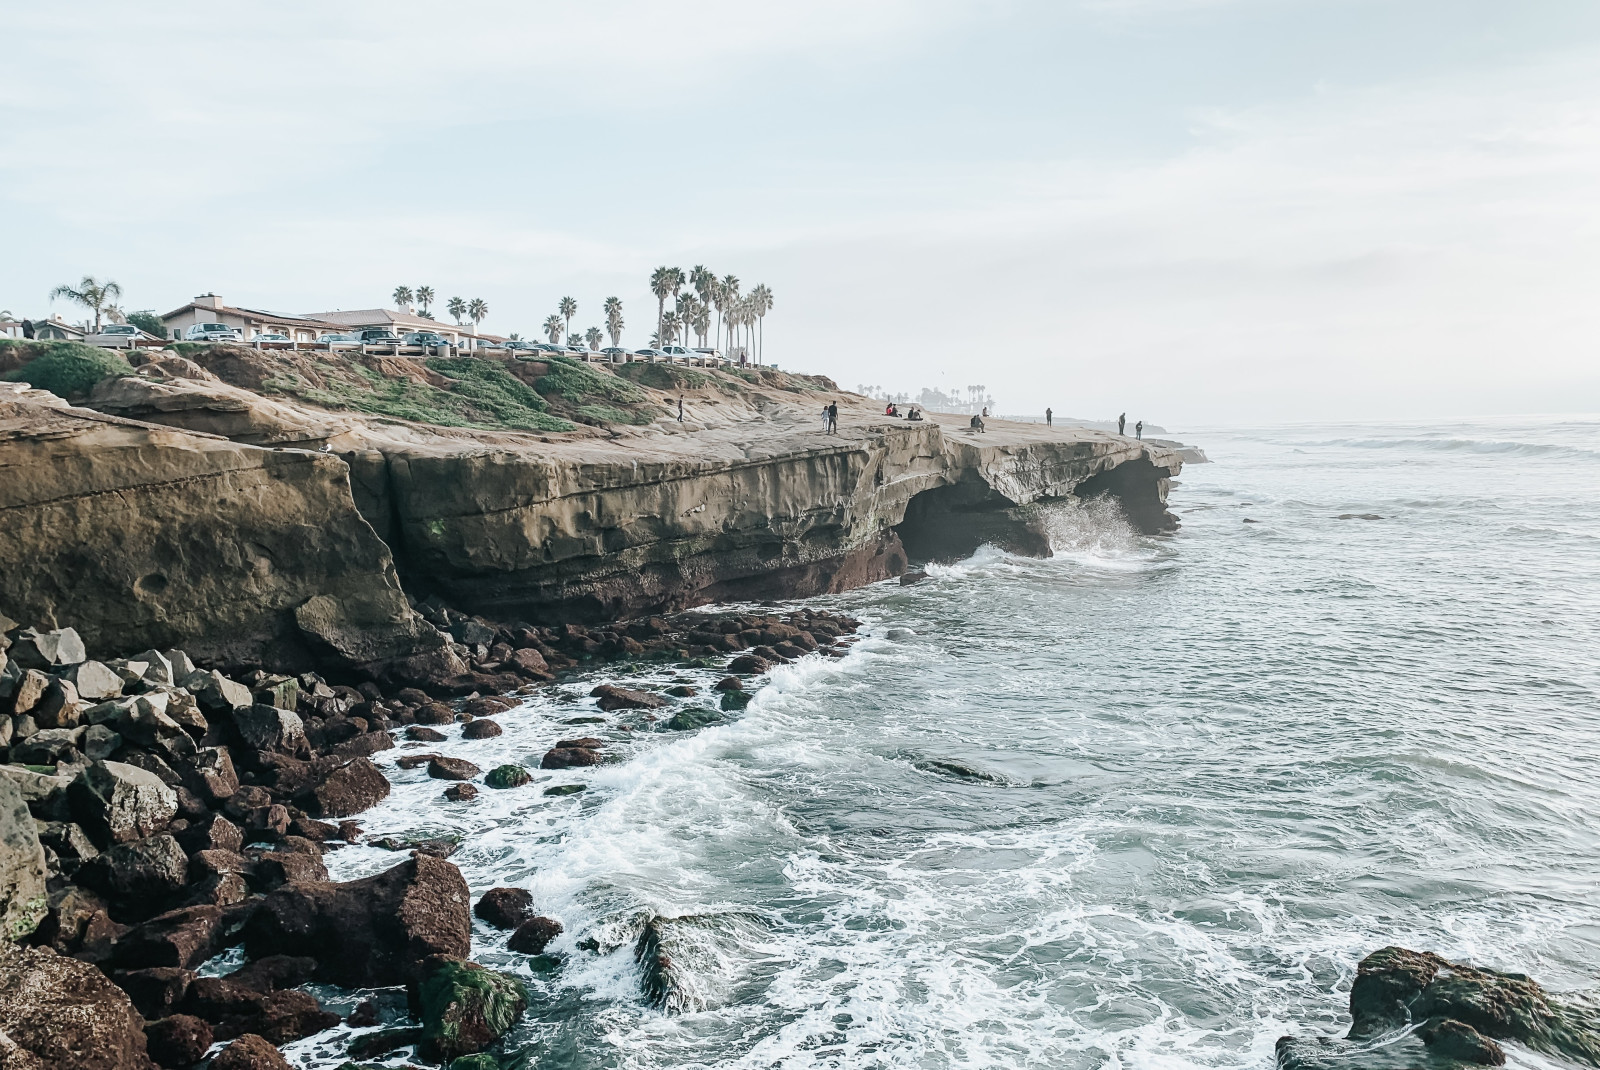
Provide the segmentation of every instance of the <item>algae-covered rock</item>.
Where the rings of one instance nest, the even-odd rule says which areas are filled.
[[[522,786],[531,782],[532,776],[524,767],[514,764],[504,764],[489,771],[484,778],[484,783],[491,788],[504,789]]]
[[[725,718],[718,712],[707,709],[685,709],[676,713],[663,727],[672,731],[683,731],[697,729],[722,722]]]
[[[723,711],[740,711],[745,709],[749,704],[753,696],[748,692],[740,690],[730,690],[723,693],[720,702],[720,706]]]
[[[527,1006],[527,994],[521,982],[509,975],[486,969],[475,963],[439,959],[424,975],[418,987],[424,1046],[441,1059],[450,1059],[483,1051],[511,1029]]]

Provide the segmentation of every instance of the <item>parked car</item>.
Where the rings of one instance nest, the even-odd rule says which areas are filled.
[[[692,351],[697,355],[719,361],[723,359],[722,353],[718,350],[714,348],[697,348]]]
[[[99,332],[88,336],[85,341],[92,345],[113,348],[132,348],[137,342],[150,336],[133,324],[108,324],[103,326]]]
[[[317,342],[331,346],[356,344],[360,341],[356,335],[348,333],[324,333],[318,336]]]
[[[184,337],[186,341],[222,342],[233,341],[242,341],[242,331],[220,323],[200,323],[190,326],[186,331]]]
[[[654,361],[661,358],[666,358],[667,354],[663,350],[650,348],[636,350],[634,355],[650,361]]]
[[[284,334],[273,332],[269,332],[256,335],[253,341],[260,342],[291,342],[290,338]]]
[[[402,341],[404,345],[433,347],[450,346],[449,340],[434,332],[410,332],[405,335]]]
[[[624,361],[631,355],[629,351],[624,348],[618,347],[607,347],[600,350],[601,354],[613,362]]]
[[[504,343],[504,348],[515,351],[526,350],[538,350],[538,344],[523,340],[509,340]]]
[[[357,332],[357,340],[364,344],[386,344],[391,345],[400,344],[400,338],[391,331],[385,328],[368,328]]]
[[[689,360],[699,357],[698,352],[681,346],[673,345],[661,346],[661,351],[671,360]]]
[[[565,347],[547,343],[535,343],[534,347],[537,351],[549,354],[560,355],[566,355]]]

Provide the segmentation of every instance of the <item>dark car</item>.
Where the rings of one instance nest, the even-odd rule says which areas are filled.
[[[410,332],[404,336],[402,341],[404,345],[432,347],[449,346],[450,342],[445,338],[435,332],[427,332]]]
[[[357,338],[362,344],[400,344],[401,339],[391,331],[384,328],[369,328],[358,331]]]

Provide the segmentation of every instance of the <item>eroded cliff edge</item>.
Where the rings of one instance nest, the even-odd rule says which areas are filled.
[[[613,619],[721,600],[800,597],[852,588],[902,573],[910,561],[960,557],[987,541],[1021,553],[1050,553],[1039,506],[1075,496],[1114,495],[1137,527],[1152,533],[1174,526],[1164,498],[1182,462],[1172,449],[1086,429],[991,421],[985,434],[970,429],[965,418],[936,415],[921,424],[886,418],[869,401],[808,377],[711,373],[669,391],[630,385],[633,424],[581,427],[562,434],[443,427],[324,408],[287,396],[261,397],[255,379],[223,382],[199,363],[171,356],[100,386],[75,409],[43,394],[0,401],[0,584],[14,616],[74,622],[98,650],[134,650],[179,644],[220,665],[292,667],[314,662],[360,674],[449,675],[451,648],[407,602],[431,595],[472,614],[538,623]],[[823,434],[817,412],[829,400],[840,404],[840,434]],[[251,357],[229,350],[208,366],[224,372]],[[687,394],[687,420],[675,419],[675,401]]]

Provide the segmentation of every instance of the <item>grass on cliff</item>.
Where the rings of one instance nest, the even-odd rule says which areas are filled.
[[[697,389],[713,382],[713,377],[704,372],[666,364],[635,362],[614,366],[616,374],[633,382],[664,391],[671,391],[679,389]]]
[[[71,341],[39,341],[0,339],[0,366],[19,365],[0,375],[0,379],[28,383],[34,387],[70,399],[83,398],[100,380],[133,374],[133,368],[121,353]]]
[[[320,387],[294,375],[277,375],[263,382],[263,390],[294,395],[329,408],[346,409],[414,422],[481,430],[570,431],[574,425],[549,413],[547,403],[537,392],[508,373],[499,363],[472,358],[437,358],[426,361],[426,367],[451,382],[447,390],[408,377],[391,377],[358,362],[317,361],[316,368],[323,378]]]
[[[594,370],[586,363],[564,357],[552,356],[545,361],[551,371],[538,379],[534,388],[539,394],[553,398],[562,403],[563,411],[586,423],[603,424],[613,423],[642,425],[652,423],[660,414],[621,406],[651,405],[650,396],[633,383],[616,375]]]

